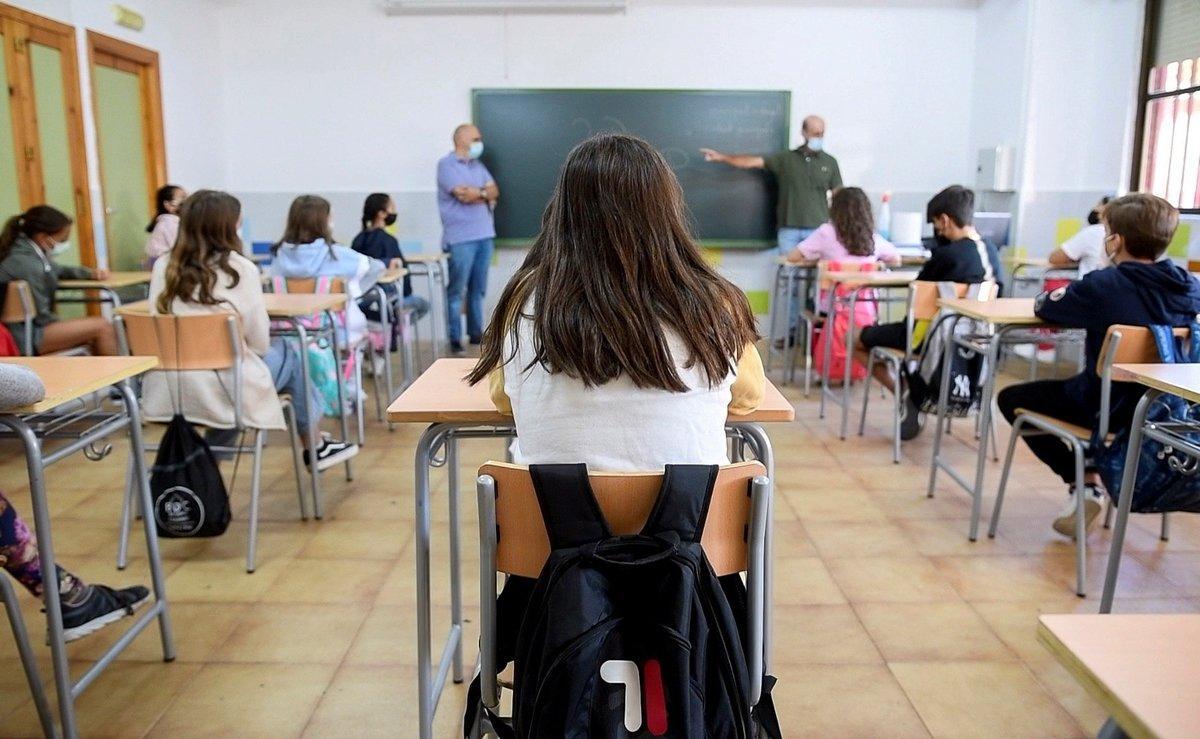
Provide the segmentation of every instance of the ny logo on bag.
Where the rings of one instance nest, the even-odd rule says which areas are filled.
[[[655,659],[649,659],[640,673],[636,662],[625,660],[609,660],[601,664],[600,678],[609,684],[624,685],[624,727],[630,733],[638,731],[643,727],[643,697],[645,704],[645,724],[651,736],[663,736],[667,730],[667,720],[664,691],[660,663]],[[642,671],[645,676],[645,691],[642,690]]]

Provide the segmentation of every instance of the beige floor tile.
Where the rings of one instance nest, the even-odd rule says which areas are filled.
[[[969,517],[957,518],[896,518],[895,523],[913,543],[915,552],[927,556],[965,556],[1010,554],[1017,553],[1015,548],[1002,534],[994,539],[988,538],[983,531],[975,543],[968,540]]]
[[[349,560],[303,559],[297,558],[291,562],[287,568],[263,594],[261,600],[270,603],[312,603],[333,604],[357,602],[369,602],[374,599],[392,566],[390,562],[374,560]]]
[[[229,638],[239,620],[259,607],[241,603],[200,603],[171,601],[169,606],[176,650],[176,660],[180,662],[203,662],[212,660],[214,651]],[[69,650],[72,658],[95,660],[122,635],[121,625],[103,630],[70,645]],[[118,660],[149,661],[160,660],[162,655],[161,640],[156,626],[151,626],[141,634],[119,655]]]
[[[929,736],[916,712],[891,674],[882,665],[806,665],[801,669],[783,671],[773,694],[784,735],[788,737],[867,739],[884,736],[900,738]]]
[[[882,658],[850,605],[809,605],[805,606],[777,606],[775,610],[776,635],[775,640],[775,660],[781,664],[882,664]]]
[[[866,521],[860,522],[838,522],[813,520],[805,523],[805,529],[819,554],[827,558],[853,556],[911,556],[914,552],[914,544],[897,525],[889,522]]]
[[[776,557],[809,557],[816,556],[817,552],[803,524],[796,520],[781,520],[777,518],[774,522],[774,544]]]
[[[206,559],[189,560],[178,567],[167,580],[166,587],[169,598],[184,601],[233,602],[258,602],[264,595],[289,566],[284,560],[268,560],[261,562],[253,574],[246,574],[244,558],[210,560]]]
[[[1057,702],[1050,696],[1022,664],[1015,662],[890,662],[890,669],[934,737],[1026,737],[1042,739],[1050,737],[1081,737],[1082,730]]]
[[[321,605],[290,603],[286,604],[258,604],[238,621],[229,637],[214,651],[211,662],[273,662],[284,663],[301,662],[337,665],[341,663],[365,616],[361,608],[354,605]]]
[[[860,603],[853,607],[873,641],[888,661],[1009,660],[1016,659],[1016,654],[1007,648],[980,617],[964,602],[911,603]]]
[[[831,559],[826,562],[834,579],[851,602],[855,603],[878,602],[914,602],[955,601],[960,600],[954,590],[928,559],[923,557],[893,557],[862,557]]]
[[[320,523],[320,529],[300,552],[300,557],[326,559],[368,559],[395,560],[412,540],[413,530],[411,522],[398,520],[325,520]]]
[[[845,603],[846,599],[823,562],[817,557],[791,557],[779,558],[775,564],[774,574],[774,600],[777,605],[812,605]]]
[[[335,673],[334,665],[288,664],[206,664],[162,716],[148,736],[156,737],[231,736],[299,736]]]
[[[1066,586],[1056,579],[1038,556],[991,556],[987,557],[938,557],[932,558],[937,568],[966,600],[1052,600],[1061,595]]]
[[[797,492],[784,488],[781,497],[801,521],[817,520],[824,521],[883,521],[885,517],[883,512],[874,502],[872,496],[851,487],[816,492],[812,491]]]

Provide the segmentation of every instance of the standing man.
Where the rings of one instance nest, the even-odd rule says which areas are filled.
[[[438,161],[437,180],[439,212],[443,227],[443,249],[449,253],[449,284],[447,288],[448,332],[451,354],[463,355],[461,311],[464,294],[467,298],[467,332],[471,344],[480,344],[483,330],[482,304],[486,289],[487,276],[494,248],[495,232],[493,210],[499,195],[499,190],[491,174],[480,160],[484,147],[480,130],[472,124],[461,124],[453,132],[454,150]]]
[[[810,115],[803,120],[801,132],[805,143],[797,149],[780,151],[766,156],[747,154],[727,154],[711,149],[700,149],[707,161],[724,163],[742,169],[765,168],[775,175],[778,185],[777,221],[777,243],[780,254],[785,256],[798,244],[829,219],[828,201],[831,191],[842,186],[842,179],[836,159],[824,151],[825,121],[818,116]]]

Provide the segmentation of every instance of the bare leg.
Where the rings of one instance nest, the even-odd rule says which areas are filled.
[[[895,393],[895,380],[892,376],[886,363],[882,362],[877,362],[874,366],[872,372],[875,379],[891,392]],[[863,345],[860,340],[855,346],[854,355],[854,359],[866,367],[869,363],[869,349]]]
[[[118,354],[117,338],[114,327],[105,317],[90,317],[59,321],[48,324],[43,328],[43,336],[39,349],[39,354],[48,354],[86,345],[94,355],[107,356],[114,356]]]

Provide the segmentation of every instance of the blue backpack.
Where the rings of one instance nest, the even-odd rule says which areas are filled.
[[[1130,510],[1141,513],[1182,512],[1200,512],[1200,465],[1195,460],[1156,440],[1144,438],[1140,452]],[[1117,432],[1112,443],[1105,446],[1103,440],[1092,438],[1092,460],[1115,503],[1118,499],[1129,442],[1130,428],[1123,428]],[[1171,327],[1160,325],[1150,327],[1163,363],[1200,363],[1200,324],[1192,323],[1190,340],[1176,338]],[[1200,408],[1175,395],[1160,395],[1147,411],[1146,422],[1160,425],[1182,423],[1190,423],[1200,427]],[[1200,445],[1200,432],[1193,431],[1180,434],[1191,444]]]

